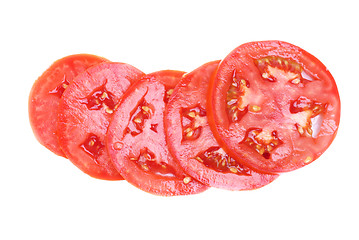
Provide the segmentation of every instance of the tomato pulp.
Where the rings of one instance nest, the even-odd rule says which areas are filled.
[[[81,170],[91,176],[99,179],[116,180],[123,179],[113,166],[106,150],[105,141],[105,137],[108,125],[116,106],[123,94],[133,83],[144,75],[141,71],[130,65],[122,63],[102,63],[88,69],[76,77],[64,93],[60,101],[57,130],[60,146],[68,158]]]
[[[164,110],[169,98],[172,93],[174,88],[185,72],[166,70],[149,74],[144,77],[133,85],[126,93],[114,114],[107,133],[107,147],[113,163],[116,168],[125,179],[136,187],[153,194],[166,196],[191,194],[201,192],[207,189],[206,186],[193,179],[184,172],[180,166],[173,158],[169,152],[165,136],[164,127]]]
[[[102,62],[109,61],[104,58],[88,54],[77,54],[75,55],[71,55],[58,60],[51,65],[35,82],[31,90],[29,98],[29,117],[31,126],[35,136],[40,143],[51,151],[60,156],[66,157],[59,145],[56,133],[56,126],[59,101],[64,91],[67,87],[78,74],[84,71],[88,68]]]
[[[233,190],[248,190],[261,187],[269,183],[278,177],[278,175],[266,174],[260,174],[239,163],[226,153],[219,145],[215,139],[210,129],[207,118],[207,103],[206,98],[208,94],[208,84],[211,77],[218,67],[219,61],[214,61],[203,65],[190,73],[186,74],[175,89],[166,108],[165,121],[166,136],[170,151],[186,172],[199,181],[209,186]]]
[[[210,84],[210,93],[208,97],[208,107],[210,123],[215,136],[220,143],[235,159],[256,170],[269,173],[275,173],[291,171],[306,165],[314,161],[329,147],[335,136],[338,128],[340,115],[340,101],[336,84],[332,76],[323,64],[312,55],[300,48],[291,44],[279,41],[264,41],[243,44],[231,52],[220,64],[216,74]]]

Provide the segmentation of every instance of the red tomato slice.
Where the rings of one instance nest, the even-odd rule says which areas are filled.
[[[185,72],[167,70],[157,72],[147,75],[131,87],[126,93],[114,114],[107,133],[107,147],[113,163],[122,176],[129,182],[135,186],[143,190],[153,194],[166,196],[191,194],[201,192],[207,189],[207,187],[188,176],[170,154],[166,142],[164,128],[164,112],[166,104],[175,86]]]
[[[105,146],[105,136],[109,122],[116,105],[119,101],[123,94],[129,87],[133,83],[144,75],[144,73],[130,65],[122,63],[102,63],[88,69],[77,77],[68,87],[64,93],[60,102],[59,108],[58,125],[58,134],[60,146],[68,158],[80,169],[84,172],[93,177],[101,179],[114,180],[123,179],[113,166],[111,162]]]
[[[29,100],[29,119],[35,136],[40,143],[56,154],[60,156],[66,157],[59,145],[56,133],[57,111],[60,99],[65,89],[79,73],[83,72],[88,68],[97,64],[108,60],[97,56],[86,54],[78,54],[65,57],[53,63],[37,80],[34,84],[31,90]]]
[[[221,62],[216,75],[211,82],[208,106],[210,123],[215,136],[224,148],[237,160],[250,167],[267,173],[285,172],[297,169],[314,161],[328,148],[335,136],[338,128],[340,115],[340,101],[338,91],[333,77],[322,63],[312,55],[294,45],[278,41],[265,41],[244,44],[235,49]]]
[[[208,124],[206,110],[206,98],[208,94],[208,84],[211,77],[218,67],[219,61],[214,61],[203,65],[190,73],[186,74],[175,89],[166,108],[165,121],[165,127],[170,151],[175,158],[186,172],[199,181],[209,186],[233,190],[248,190],[261,187],[269,183],[278,177],[278,175],[266,174],[260,174],[244,166],[236,161],[221,148],[215,139]]]

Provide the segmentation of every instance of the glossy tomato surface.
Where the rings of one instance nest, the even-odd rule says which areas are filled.
[[[149,74],[134,84],[124,96],[115,113],[108,129],[107,138],[107,143],[108,151],[116,168],[126,180],[135,186],[143,190],[153,194],[167,196],[192,194],[201,192],[207,189],[207,187],[193,179],[185,173],[177,162],[173,158],[169,152],[165,136],[164,127],[164,110],[169,98],[172,93],[174,88],[181,78],[184,72],[178,71],[166,70]]]
[[[66,157],[65,155],[59,146],[56,133],[57,111],[60,99],[64,91],[76,76],[84,71],[88,68],[102,62],[107,61],[106,59],[94,55],[86,54],[78,54],[76,55],[71,55],[58,60],[51,65],[37,80],[32,87],[29,98],[29,118],[34,134],[39,142],[54,153],[60,156]]]
[[[102,63],[88,69],[77,77],[68,87],[64,93],[59,105],[58,126],[58,134],[60,146],[68,158],[80,169],[84,172],[93,177],[101,179],[114,180],[123,179],[113,166],[106,150],[105,136],[110,119],[112,116],[116,106],[123,94],[130,86],[133,83],[144,75],[141,71],[130,65],[122,63]]]
[[[166,108],[165,121],[165,125],[167,140],[171,153],[181,165],[185,171],[191,175],[192,177],[209,186],[233,190],[249,190],[261,187],[269,183],[278,177],[278,175],[266,174],[260,174],[239,163],[226,153],[219,145],[213,135],[208,124],[207,115],[207,103],[206,98],[208,94],[208,84],[211,77],[218,67],[219,61],[216,61],[205,64],[184,76],[174,91]]]
[[[272,173],[291,171],[304,166],[314,161],[329,147],[335,136],[338,128],[340,115],[340,100],[336,84],[332,76],[323,64],[313,56],[302,49],[291,44],[279,41],[264,41],[243,44],[234,50],[221,62],[217,72],[210,84],[211,89],[208,100],[210,124],[217,139],[224,148],[233,156],[244,164],[260,171]]]

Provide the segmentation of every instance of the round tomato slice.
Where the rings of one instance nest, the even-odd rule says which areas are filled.
[[[108,125],[116,106],[123,94],[130,86],[133,83],[144,75],[144,73],[130,65],[122,63],[102,63],[88,69],[76,77],[72,83],[68,86],[61,99],[59,107],[58,124],[58,129],[57,133],[60,145],[67,157],[81,170],[91,176],[96,178],[110,180],[117,180],[122,178],[111,163],[105,144],[105,137]]]
[[[54,62],[37,80],[34,84],[31,90],[29,100],[29,119],[35,136],[41,144],[56,154],[60,156],[66,157],[59,145],[56,133],[57,112],[60,99],[64,91],[67,87],[78,74],[84,71],[88,68],[102,62],[109,61],[101,57],[87,54],[78,54],[65,57]]]
[[[239,163],[230,156],[219,146],[212,133],[208,124],[206,110],[206,98],[208,94],[208,84],[211,77],[218,67],[219,61],[214,61],[203,65],[190,73],[186,74],[175,89],[166,108],[165,119],[165,128],[170,151],[174,157],[180,164],[185,171],[194,178],[208,186],[233,190],[249,190],[261,187],[269,183],[278,177],[278,175],[266,174],[258,173]]]
[[[252,168],[269,173],[286,172],[302,167],[314,161],[328,148],[335,136],[338,128],[340,115],[340,100],[336,84],[332,76],[323,64],[313,56],[300,48],[291,44],[279,41],[264,41],[244,44],[235,49],[221,62],[216,75],[211,81],[208,105],[210,124],[216,138],[227,151],[239,161]]]
[[[184,73],[180,71],[165,70],[149,74],[133,85],[126,93],[114,114],[107,133],[107,147],[113,163],[122,176],[129,182],[135,186],[145,191],[153,194],[167,196],[192,194],[201,192],[207,189],[206,186],[193,179],[184,172],[180,166],[173,158],[169,152],[165,136],[164,127],[164,110],[169,98],[172,93],[175,86],[179,81]]]

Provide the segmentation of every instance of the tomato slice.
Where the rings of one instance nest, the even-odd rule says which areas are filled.
[[[244,44],[235,49],[221,62],[216,75],[211,81],[208,105],[210,124],[215,136],[222,146],[237,160],[250,167],[263,172],[273,173],[290,171],[304,166],[314,161],[328,148],[335,136],[338,128],[340,115],[340,100],[336,84],[332,76],[323,64],[313,56],[300,48],[288,43],[277,41],[264,41]]]
[[[83,72],[88,68],[102,62],[109,61],[104,58],[88,54],[78,54],[65,57],[54,62],[37,80],[32,87],[29,98],[29,119],[35,136],[41,144],[56,154],[60,156],[66,157],[59,145],[56,133],[57,111],[60,99],[65,89],[79,73]]]
[[[174,157],[180,164],[185,171],[194,178],[208,186],[233,190],[248,190],[261,187],[271,182],[278,177],[278,175],[258,173],[239,163],[230,156],[219,146],[212,133],[208,124],[206,109],[208,90],[208,84],[211,77],[218,67],[219,61],[215,61],[205,64],[184,76],[174,91],[166,108],[165,119],[165,128],[170,151]]]
[[[133,85],[125,95],[114,114],[107,133],[107,147],[113,163],[122,176],[129,182],[135,186],[145,191],[153,194],[167,196],[192,194],[201,192],[207,189],[207,187],[187,175],[173,158],[170,153],[167,146],[164,129],[164,111],[168,100],[174,88],[181,78],[184,72],[178,71],[166,70],[149,74]]]
[[[122,63],[102,63],[88,69],[77,77],[68,87],[64,93],[60,102],[58,120],[58,134],[60,146],[68,158],[81,170],[91,176],[96,178],[110,180],[117,180],[122,178],[111,163],[105,144],[105,137],[108,125],[116,106],[123,94],[130,86],[134,82],[144,76],[144,73],[130,65]]]

